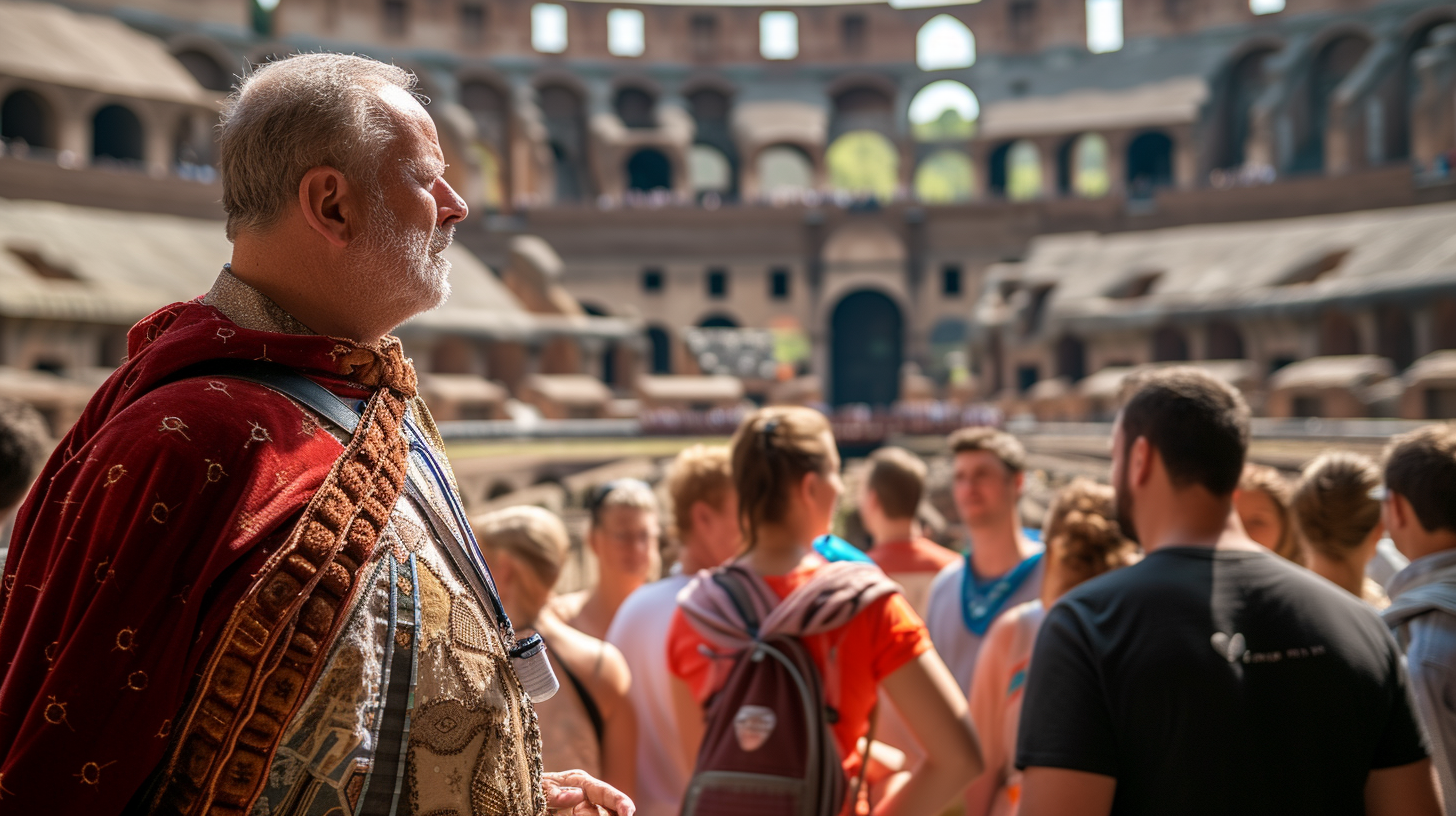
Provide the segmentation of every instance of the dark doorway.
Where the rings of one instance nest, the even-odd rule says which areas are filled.
[[[633,154],[626,163],[630,190],[649,191],[659,189],[672,190],[672,174],[670,162],[664,154],[654,149],[642,149]]]
[[[93,122],[93,157],[128,162],[142,162],[144,155],[144,137],[141,123],[133,112],[121,105],[108,105],[98,110]]]
[[[1006,196],[1008,176],[1008,158],[1013,142],[1008,142],[999,146],[992,151],[989,157],[988,190],[992,196],[1002,198]]]
[[[1141,134],[1129,144],[1127,160],[1127,180],[1129,196],[1133,198],[1150,198],[1158,187],[1172,186],[1174,181],[1173,170],[1173,142],[1167,135],[1155,131]]]
[[[1376,312],[1377,354],[1391,360],[1398,371],[1406,369],[1415,360],[1415,339],[1411,317],[1408,309],[1395,305],[1385,305],[1378,308]]]
[[[1436,300],[1432,309],[1433,313],[1432,326],[1432,348],[1436,350],[1456,349],[1456,298],[1444,297]]]
[[[585,169],[586,134],[581,98],[574,90],[561,85],[548,85],[538,90],[538,97],[553,155],[555,175],[556,202],[577,201],[590,198],[591,194]]]
[[[1165,326],[1158,329],[1153,335],[1153,362],[1162,362],[1185,361],[1190,358],[1187,338],[1181,330],[1171,326]]]
[[[1246,354],[1242,336],[1237,327],[1228,321],[1215,321],[1208,326],[1207,335],[1207,350],[1205,358],[1215,360],[1245,359]]]
[[[666,329],[656,326],[647,327],[647,333],[651,348],[651,370],[653,374],[672,374],[672,348],[670,336]]]
[[[704,318],[697,324],[701,328],[720,328],[735,329],[740,327],[739,323],[731,317],[723,314],[715,314]]]
[[[35,92],[20,90],[9,95],[0,106],[0,137],[7,141],[22,140],[28,147],[45,148],[54,148],[53,131],[45,102]]]
[[[1064,377],[1074,383],[1086,377],[1086,368],[1087,354],[1085,342],[1077,337],[1068,335],[1061,338],[1058,343],[1057,350],[1057,376]]]
[[[903,323],[900,310],[890,298],[877,292],[861,291],[849,295],[839,302],[832,315],[830,331],[833,405],[861,403],[876,406],[889,406],[898,399],[900,371],[903,359]]]

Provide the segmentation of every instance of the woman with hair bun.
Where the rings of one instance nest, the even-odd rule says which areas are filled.
[[[931,644],[923,623],[891,581],[871,562],[829,561],[814,549],[815,540],[828,533],[841,492],[840,459],[829,424],[821,413],[801,407],[770,407],[749,414],[733,436],[731,460],[746,551],[720,568],[700,573],[681,595],[668,638],[668,665],[674,676],[674,697],[689,759],[697,756],[704,729],[704,706],[722,688],[735,661],[707,656],[739,654],[759,637],[797,637],[818,671],[826,704],[834,716],[826,718],[848,781],[859,779],[863,749],[878,691],[882,688],[926,753],[906,774],[876,773],[878,762],[870,762],[869,797],[847,793],[842,813],[867,813],[872,800],[876,816],[937,815],[981,769],[980,752],[963,695]],[[748,633],[720,587],[727,576],[747,590],[754,605],[762,604],[763,631]],[[774,621],[786,622],[770,633]],[[832,621],[816,629],[814,621]]]
[[[1114,490],[1080,477],[1059,491],[1049,508],[1042,535],[1047,547],[1047,565],[1040,600],[1027,602],[1004,613],[989,629],[972,681],[970,700],[972,718],[982,738],[987,772],[967,789],[966,816],[1007,816],[1017,813],[1021,776],[1013,764],[1025,680],[1037,632],[1050,606],[1067,591],[1100,574],[1133,564],[1141,558],[1137,545],[1123,537],[1117,521]]]
[[[1311,570],[1381,610],[1390,603],[1380,585],[1366,576],[1366,569],[1373,558],[1383,531],[1381,520],[1381,502],[1371,494],[1381,483],[1381,474],[1375,463],[1367,457],[1351,452],[1324,453],[1309,463],[1302,472],[1291,503],[1294,520],[1305,543],[1305,563]]]

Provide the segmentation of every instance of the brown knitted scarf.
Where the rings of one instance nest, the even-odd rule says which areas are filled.
[[[284,545],[268,559],[219,636],[218,645],[205,664],[165,765],[153,801],[153,811],[162,814],[247,814],[262,789],[283,732],[315,682],[361,583],[363,574],[406,482],[408,445],[402,428],[406,407],[416,392],[416,375],[395,338],[387,338],[378,351],[355,348],[338,360],[338,373],[377,389],[367,404],[356,433],[305,510]]]

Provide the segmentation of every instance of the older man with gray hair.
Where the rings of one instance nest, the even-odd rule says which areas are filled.
[[[446,182],[438,136],[407,71],[359,57],[312,53],[270,63],[243,81],[226,105],[218,143],[232,257],[204,298],[163,308],[131,329],[128,359],[98,392],[50,460],[20,512],[0,591],[0,807],[10,812],[66,814],[543,814],[551,810],[634,812],[626,796],[579,771],[544,773],[533,703],[556,690],[539,638],[517,639],[464,515],[438,434],[417,392],[414,370],[390,330],[447,297],[449,263],[442,255],[467,207]]]

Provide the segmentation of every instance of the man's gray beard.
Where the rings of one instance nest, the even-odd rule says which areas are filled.
[[[360,244],[354,267],[362,285],[375,287],[383,286],[399,300],[409,302],[412,314],[429,311],[443,304],[450,294],[449,274],[452,264],[442,255],[453,239],[454,225],[444,229],[434,228],[427,232],[409,230],[401,225],[393,212],[381,206],[373,209],[368,230]]]

